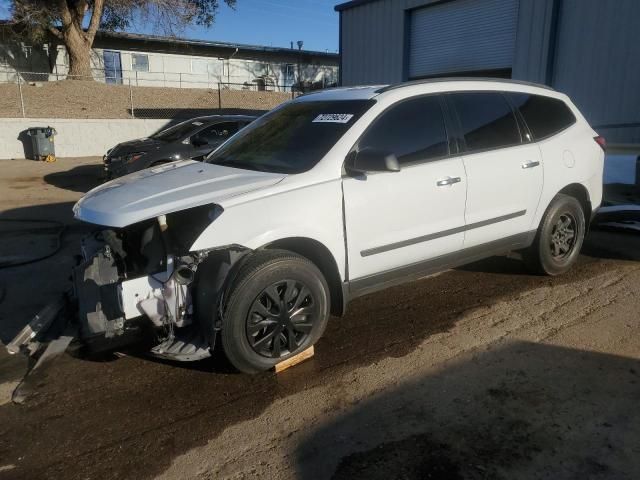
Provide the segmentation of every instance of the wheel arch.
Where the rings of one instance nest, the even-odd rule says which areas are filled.
[[[342,316],[346,309],[346,299],[341,285],[343,285],[337,263],[330,250],[320,242],[314,239],[306,237],[289,237],[276,240],[265,245],[260,249],[281,249],[291,251],[308,259],[314,263],[324,276],[330,289],[331,307],[331,314],[335,316]]]
[[[560,194],[564,194],[576,198],[580,203],[583,209],[585,217],[585,222],[588,229],[590,222],[592,214],[592,204],[590,198],[589,192],[585,186],[579,183],[573,183],[566,186],[557,193]]]

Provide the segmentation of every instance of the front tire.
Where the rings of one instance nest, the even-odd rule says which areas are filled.
[[[559,193],[550,204],[539,227],[533,244],[524,254],[525,262],[530,269],[536,273],[554,276],[562,274],[569,270],[577,260],[583,243],[586,230],[585,215],[582,207],[579,201],[573,197]]]
[[[255,253],[243,264],[227,293],[222,322],[221,340],[227,358],[239,370],[246,373],[255,373],[269,369],[284,360],[303,351],[318,341],[325,329],[329,316],[329,290],[325,279],[317,267],[308,259],[285,250],[263,250]]]

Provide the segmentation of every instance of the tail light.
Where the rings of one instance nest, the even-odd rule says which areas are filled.
[[[606,151],[607,146],[606,141],[606,139],[602,136],[598,136],[594,137],[595,142],[601,147],[603,151]]]

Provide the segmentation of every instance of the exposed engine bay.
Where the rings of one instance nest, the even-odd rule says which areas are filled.
[[[82,240],[82,261],[73,271],[74,296],[77,303],[79,337],[91,352],[96,352],[114,349],[142,341],[151,345],[151,353],[167,358],[188,361],[208,357],[215,342],[217,309],[227,275],[232,265],[245,254],[243,249],[233,247],[211,251],[189,252],[189,248],[202,231],[220,212],[216,205],[207,205],[144,221],[124,228],[98,230]],[[207,276],[207,282],[197,282],[200,273]]]

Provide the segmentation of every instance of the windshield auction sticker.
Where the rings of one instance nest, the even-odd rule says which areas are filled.
[[[311,123],[336,123],[345,124],[349,122],[352,117],[353,119],[354,114],[339,113],[341,114],[321,114],[316,117]]]

